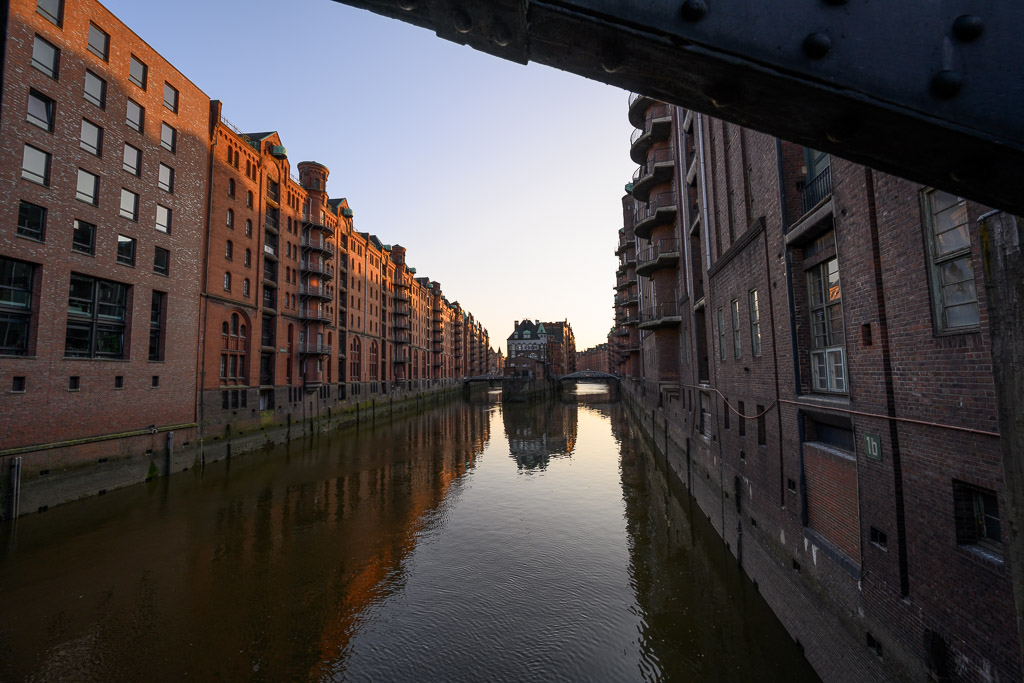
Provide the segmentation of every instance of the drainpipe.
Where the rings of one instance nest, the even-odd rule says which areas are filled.
[[[200,299],[202,318],[197,343],[197,352],[200,359],[200,371],[196,391],[196,406],[198,411],[197,424],[197,433],[200,449],[200,466],[205,467],[204,423],[205,413],[202,397],[205,380],[206,356],[204,346],[207,331],[208,317],[208,305],[206,297],[208,288],[210,261],[209,253],[211,234],[212,199],[215,150],[217,146],[216,125],[220,120],[221,102],[211,103],[210,120],[209,124],[210,142],[208,156],[208,174],[205,231],[202,257],[204,266],[201,272]],[[214,111],[216,111],[216,120],[214,120]]]
[[[800,395],[800,382],[799,355],[797,342],[796,319],[791,256],[788,247],[783,245],[789,313],[791,349],[794,373],[794,395]],[[788,232],[787,211],[785,196],[785,180],[782,159],[782,140],[777,137],[776,143],[778,186],[783,236]],[[781,408],[778,413],[780,439],[779,440],[779,480],[780,484],[779,497],[780,506],[785,506],[785,490],[783,438]],[[801,481],[803,476],[802,469],[802,444],[801,447]]]
[[[696,114],[699,147],[698,148],[698,155],[700,163],[701,181],[701,187],[703,202],[703,226],[705,235],[704,239],[705,251],[705,267],[710,269],[710,247],[708,215],[707,186],[707,176],[705,164],[703,128],[702,124],[703,118],[703,114]]]

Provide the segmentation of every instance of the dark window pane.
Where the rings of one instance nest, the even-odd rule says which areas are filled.
[[[49,185],[50,158],[50,154],[29,145],[25,145],[23,155],[22,178],[44,185]]]
[[[59,27],[62,25],[63,15],[63,0],[38,0],[37,5],[37,12]]]
[[[44,237],[46,217],[46,209],[40,206],[29,203],[30,202],[20,201],[17,231],[17,233],[23,236],[42,241]]]
[[[108,59],[109,35],[93,24],[89,25],[88,50],[105,61]]]
[[[87,356],[91,355],[91,327],[87,324],[69,321],[67,326],[65,346],[65,355],[70,356]]]
[[[0,354],[9,355],[27,355],[30,316],[26,315],[0,312]]]
[[[126,108],[126,124],[135,130],[142,132],[144,127],[144,108],[132,100],[128,100]]]
[[[161,146],[170,151],[175,153],[176,145],[176,130],[172,127],[165,123],[162,123],[161,128]]]
[[[130,61],[129,80],[140,88],[145,89],[147,84],[147,77],[148,69],[147,65],[137,58],[136,56],[132,55]]]
[[[121,357],[123,354],[124,330],[123,326],[114,326],[98,325],[96,331],[96,342],[95,355],[107,357]]]
[[[106,81],[87,69],[85,78],[84,95],[87,100],[101,108],[105,108],[106,85]]]
[[[56,78],[58,74],[59,56],[59,50],[54,46],[40,37],[35,35],[33,49],[32,64],[35,68],[53,78]]]
[[[168,275],[169,263],[169,251],[159,247],[155,247],[154,268],[154,272],[164,275]]]
[[[102,146],[102,138],[103,132],[102,128],[83,118],[81,126],[80,147],[85,150],[97,156],[101,156]]]
[[[178,98],[179,94],[177,90],[167,83],[165,83],[164,92],[164,106],[174,112],[178,112]]]
[[[92,254],[94,249],[94,240],[96,225],[80,220],[75,220],[73,231],[73,239],[72,250],[87,254]]]
[[[121,235],[118,235],[117,248],[117,262],[128,265],[134,265],[135,253],[135,239]]]
[[[29,95],[28,103],[27,120],[37,126],[51,132],[53,131],[55,106],[54,101],[48,97],[36,91],[32,90]]]

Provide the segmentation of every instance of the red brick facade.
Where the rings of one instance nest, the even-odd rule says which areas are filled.
[[[676,469],[755,581],[770,581],[752,549],[798,570],[801,590],[817,596],[845,623],[853,642],[870,643],[888,670],[913,679],[946,675],[965,680],[1018,680],[1020,669],[1009,569],[1000,548],[1008,540],[977,224],[984,207],[693,112],[669,107],[670,130],[658,130],[665,105],[634,95],[629,116],[638,129],[631,148],[641,168],[634,179],[633,202],[624,201],[625,226],[619,241],[621,293],[629,290],[629,254],[636,253],[640,318],[634,325],[629,300],[617,300],[617,363],[629,393],[664,417],[666,431],[683,452]],[[667,144],[675,168],[667,180],[657,174],[656,155]],[[660,191],[673,193],[677,205],[669,211],[654,199]],[[675,295],[676,317],[655,309]],[[640,363],[626,340],[640,335]],[[662,255],[667,244],[680,251]]]

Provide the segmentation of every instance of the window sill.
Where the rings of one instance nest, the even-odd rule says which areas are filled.
[[[1001,569],[1005,566],[1005,561],[1002,555],[995,551],[976,544],[963,544],[958,546],[959,553],[965,556],[969,559],[985,566],[995,569]]]
[[[61,360],[68,361],[83,361],[104,362],[129,363],[131,359],[123,358],[89,357],[90,356],[64,356]]]
[[[819,394],[800,394],[798,404],[816,408],[824,408],[847,409],[852,407],[852,403],[848,395],[844,394],[831,395]]]
[[[44,244],[45,240],[43,236],[35,237],[28,235],[23,234],[19,232],[16,232],[16,237],[32,242],[40,244]]]
[[[24,390],[10,390],[6,393],[11,394],[23,394],[27,393],[27,390],[22,389]]]
[[[71,251],[72,254],[77,254],[83,256],[87,256],[94,259],[95,255],[93,251],[89,252],[72,248]]]
[[[0,352],[0,358],[12,359],[31,360],[37,360],[38,357],[34,355],[26,355],[14,353],[6,353]]]
[[[982,331],[980,325],[979,325],[941,330],[936,330],[933,335],[937,338],[953,337],[971,334],[977,334]]]

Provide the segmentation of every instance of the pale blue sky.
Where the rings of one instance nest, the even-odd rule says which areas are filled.
[[[474,313],[490,332],[493,346],[503,347],[515,319],[570,320],[580,349],[602,342],[611,325],[617,230],[622,225],[621,196],[635,166],[628,157],[627,92],[539,65],[520,66],[438,38],[431,32],[327,0],[106,0],[103,4],[207,93],[224,102],[224,116],[246,131],[279,130],[293,165],[310,158],[330,167],[329,194],[350,199],[357,229],[407,247],[409,262],[419,273],[440,281],[446,294]]]

